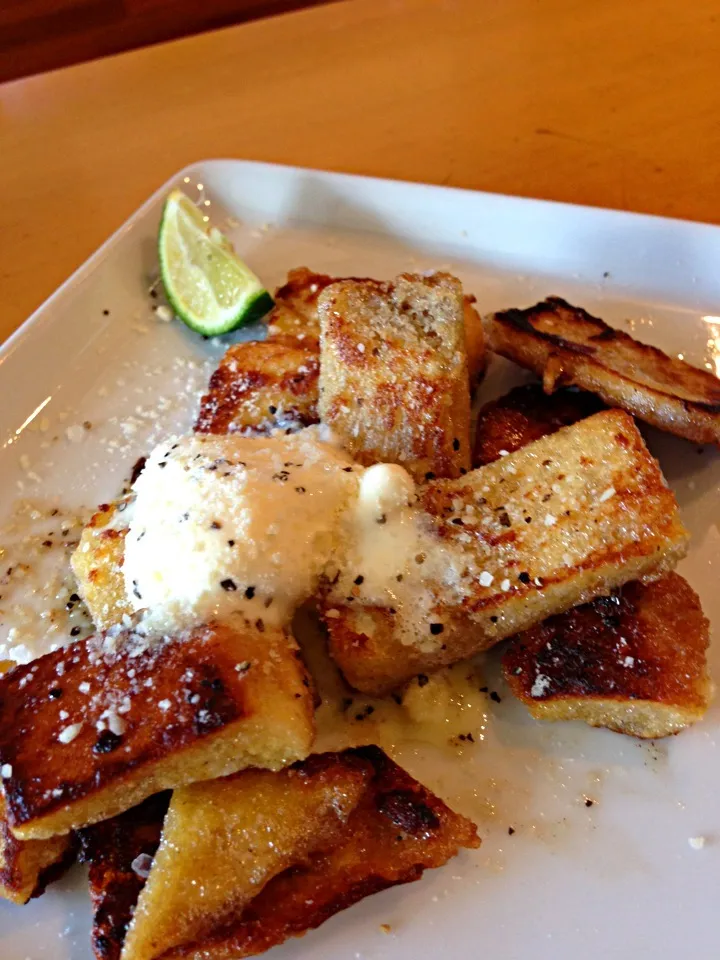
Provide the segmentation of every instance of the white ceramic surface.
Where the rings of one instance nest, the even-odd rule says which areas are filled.
[[[460,276],[483,310],[529,304],[549,293],[561,294],[647,341],[720,373],[720,228],[420,185],[388,182],[236,161],[211,161],[193,165],[168,183],[56,293],[0,351],[0,513],[8,514],[19,496],[53,500],[64,506],[90,506],[114,495],[133,462],[163,434],[190,427],[201,387],[226,344],[202,341],[178,324],[157,321],[146,289],[155,271],[154,241],[162,198],[172,184],[208,201],[214,221],[229,217],[236,249],[272,287],[293,266],[304,264],[329,273],[389,277],[402,270],[447,267]],[[717,900],[720,889],[720,707],[714,706],[705,722],[671,740],[645,744],[577,724],[539,725],[506,696],[499,705],[488,701],[485,738],[453,762],[422,745],[406,750],[402,762],[478,823],[484,846],[411,885],[371,897],[304,938],[275,950],[274,957],[326,960],[405,960],[443,956],[525,960],[633,958],[715,960],[720,954]],[[697,591],[715,628],[710,665],[720,677],[720,455],[650,431],[649,441],[677,493],[694,545],[680,569]],[[27,907],[0,906],[1,960],[88,960],[89,907],[81,867]],[[482,388],[483,399],[498,394],[523,376],[498,360]],[[90,420],[93,426],[78,443],[67,439],[67,427]],[[705,838],[703,850],[688,845],[692,837]]]

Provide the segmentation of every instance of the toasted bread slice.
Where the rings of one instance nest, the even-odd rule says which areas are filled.
[[[706,652],[709,642],[709,623],[693,590],[679,574],[672,573],[649,585],[630,583],[617,593],[550,619],[513,639],[503,657],[504,675],[513,693],[525,703],[533,716],[543,720],[583,720],[592,726],[600,726],[645,739],[671,735],[702,718],[708,707],[713,689],[706,667]]]
[[[603,409],[603,403],[592,394],[580,391],[561,389],[551,395],[546,395],[540,384],[528,384],[515,388],[500,398],[487,404],[480,410],[477,421],[473,454],[473,467],[483,466],[519,449],[529,443],[555,432],[564,426],[571,425]]]
[[[361,592],[350,607],[342,601],[350,591],[341,577],[328,598],[325,614],[332,654],[351,685],[367,693],[384,693],[418,673],[425,673],[482,651],[500,640],[634,579],[655,579],[673,568],[686,551],[688,535],[679,520],[677,504],[654,459],[650,455],[631,417],[620,410],[602,412],[562,429],[457,480],[430,483],[418,499],[429,520],[428,532],[453,579],[439,573],[435,582],[416,575],[431,603],[406,603],[398,609],[363,606]],[[436,566],[433,558],[419,570]]]
[[[147,882],[141,894],[123,950],[125,960],[149,960],[188,943],[200,941],[238,915],[271,878],[305,859],[312,850],[339,843],[351,811],[356,807],[366,787],[369,772],[360,765],[351,767],[336,756],[308,760],[299,768],[279,774],[266,771],[252,771],[175,790],[163,831],[162,840]]]
[[[456,278],[441,273],[426,277],[405,274],[388,283],[366,280],[343,280],[326,288],[318,300],[321,327],[320,418],[340,436],[349,452],[363,464],[390,462],[402,464],[418,480],[430,475],[455,477],[470,466],[469,432],[470,410],[462,286]]]
[[[314,712],[310,682],[294,640],[283,632],[252,626],[238,616],[230,621],[197,629],[185,638],[148,643],[148,639],[129,632],[91,637],[17,668],[0,680],[0,762],[12,765],[12,776],[4,781],[10,827],[22,839],[49,837],[111,817],[162,790],[222,775],[250,766],[278,769],[308,754],[314,735]]]
[[[506,310],[486,318],[486,331],[490,349],[541,375],[546,392],[550,393],[558,386],[577,386],[595,393],[609,406],[618,406],[658,428],[699,443],[720,444],[720,380],[710,374],[638,341],[558,297],[551,297],[531,308]]]
[[[708,644],[708,626],[695,593],[681,577],[672,572],[653,584],[630,583],[614,594],[555,617],[512,640],[503,660],[506,677],[512,690],[528,705],[533,716],[547,720],[584,719],[594,726],[606,726],[618,732],[649,738],[671,734],[696,721],[706,711],[712,686],[707,673],[705,650]],[[493,462],[504,451],[511,451],[590,414],[599,402],[592,395],[563,389],[547,397],[538,384],[518,388],[482,409],[478,418],[475,449],[476,462]]]
[[[137,806],[113,818],[83,829],[79,833],[81,860],[89,864],[89,888],[93,914],[91,939],[93,951],[97,960],[119,960],[127,929],[160,841],[163,823],[170,800],[170,792],[163,792],[147,799]]]
[[[317,388],[319,367],[317,354],[314,350],[272,341],[255,342],[251,341],[230,346],[210,380],[208,393],[203,396],[194,431],[201,433],[263,435],[274,429],[298,429],[317,422]]]
[[[319,326],[318,300],[325,288],[337,281],[333,278],[301,267],[289,272],[287,282],[275,293],[275,306],[267,318],[267,341],[239,343],[229,348],[210,381],[208,392],[203,398],[195,429],[199,432],[221,433],[238,432],[250,435],[262,435],[275,428],[296,429],[318,422]],[[482,323],[472,304],[472,298],[465,297],[464,318],[468,346],[471,382],[476,383],[484,373],[486,355]]]
[[[132,505],[132,496],[107,504],[101,505],[83,530],[79,544],[71,558],[71,566],[77,581],[79,593],[85,602],[97,630],[105,630],[121,622],[124,616],[130,616],[134,609],[127,599],[122,568],[124,557],[124,543],[128,528],[128,520]]]
[[[77,845],[73,835],[54,837],[42,840],[19,840],[12,834],[7,820],[4,796],[0,788],[0,896],[17,904],[25,904],[32,898],[40,896],[50,882],[58,878],[75,860]]]
[[[221,781],[187,788],[174,796],[159,850],[128,934],[121,960],[178,960],[182,957],[215,960],[252,956],[315,927],[340,910],[386,887],[418,879],[425,869],[442,865],[462,847],[480,846],[474,825],[454,812],[373,746],[313,757],[275,776],[251,771]],[[202,883],[205,862],[212,871],[213,884]],[[199,876],[208,901],[190,882]]]
[[[298,346],[319,352],[320,327],[318,313],[318,298],[326,287],[340,279],[313,272],[304,266],[289,271],[286,283],[277,289],[275,296],[275,307],[266,318],[268,340],[290,346]],[[464,298],[464,314],[467,358],[470,382],[473,387],[483,376],[487,361],[484,332],[481,318],[474,307],[475,297],[467,294]]]

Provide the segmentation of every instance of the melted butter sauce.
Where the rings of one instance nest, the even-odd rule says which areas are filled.
[[[75,592],[76,584],[69,565],[69,558],[76,546],[90,512],[66,510],[46,502],[22,500],[16,504],[10,517],[0,530],[0,661],[27,662],[92,632],[92,623],[86,608]]]
[[[379,698],[357,693],[349,688],[328,653],[322,629],[312,609],[304,606],[296,615],[293,627],[315,681],[321,702],[316,714],[317,732],[315,751],[340,750],[350,746],[376,744],[397,760],[406,750],[413,750],[423,745],[430,745],[454,760],[484,740],[487,724],[487,698],[481,691],[483,681],[478,667],[471,662],[457,664],[431,676],[415,678],[394,696]]]

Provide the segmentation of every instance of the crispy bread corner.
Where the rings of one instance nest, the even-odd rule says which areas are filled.
[[[709,623],[692,588],[677,573],[672,573],[651,584],[630,583],[617,593],[549,619],[512,639],[503,657],[503,671],[510,688],[538,720],[583,720],[589,724],[642,738],[656,738],[671,735],[702,718],[708,707],[714,688],[707,672],[706,653],[709,642]]]
[[[60,877],[75,860],[77,844],[72,834],[40,840],[20,840],[14,836],[9,827],[3,793],[0,788],[0,896],[17,904],[24,904],[43,893],[49,883]]]
[[[153,644],[131,632],[91,637],[17,668],[0,680],[0,762],[12,765],[12,775],[4,781],[9,824],[20,839],[42,839],[109,818],[157,792],[253,766],[278,769],[309,754],[314,734],[314,708],[310,682],[295,641],[283,631],[259,630],[238,616],[232,623],[210,624],[180,639],[160,640]]]

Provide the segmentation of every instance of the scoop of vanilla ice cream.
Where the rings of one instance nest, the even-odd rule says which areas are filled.
[[[144,610],[147,627],[169,634],[239,610],[252,621],[270,625],[286,625],[297,607],[316,592],[320,577],[336,547],[343,514],[357,498],[360,470],[342,451],[322,439],[322,433],[311,428],[292,435],[257,438],[197,434],[173,438],[155,448],[135,486],[136,502],[125,545],[124,574],[127,594],[136,610]]]

